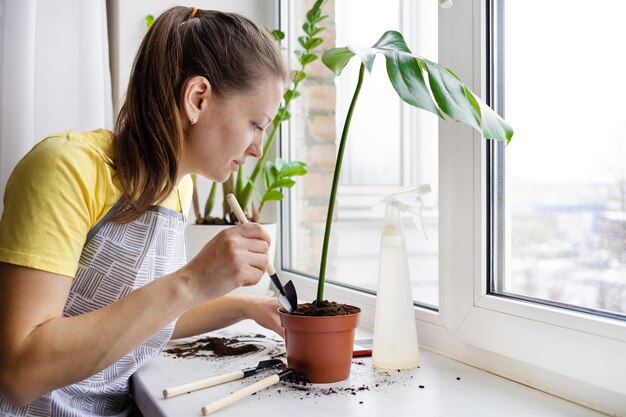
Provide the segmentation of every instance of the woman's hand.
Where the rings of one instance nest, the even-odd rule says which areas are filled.
[[[193,292],[199,296],[199,302],[217,298],[241,286],[247,286],[256,284],[264,273],[268,263],[268,254],[270,239],[266,231],[257,222],[237,225],[221,232],[205,245],[201,251],[180,270],[187,278]]]
[[[280,305],[276,297],[249,296],[244,298],[244,313],[246,317],[253,320],[263,327],[264,327],[275,332],[280,336],[284,338],[284,331],[280,323],[280,318],[278,312]]]
[[[176,339],[194,336],[226,327],[245,319],[252,319],[262,326],[275,332],[284,338],[284,332],[280,325],[280,320],[278,312],[279,306],[276,297],[269,297],[239,294],[229,294],[213,300],[199,304],[184,313],[177,321],[172,339]]]

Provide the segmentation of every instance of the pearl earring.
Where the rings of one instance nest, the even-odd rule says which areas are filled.
[[[193,126],[196,122],[196,118],[194,117],[191,122],[191,123]]]

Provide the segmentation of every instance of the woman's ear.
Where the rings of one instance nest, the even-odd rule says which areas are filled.
[[[183,96],[183,112],[190,124],[195,124],[199,119],[203,109],[206,108],[207,100],[211,94],[211,86],[209,82],[205,77],[199,76],[195,76],[188,79],[184,85]]]

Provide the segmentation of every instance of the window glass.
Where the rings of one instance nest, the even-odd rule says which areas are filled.
[[[504,279],[495,280],[495,291],[503,293],[560,303],[574,307],[626,315],[626,129],[625,106],[621,98],[626,92],[626,84],[622,81],[626,68],[626,55],[622,52],[626,31],[623,21],[626,3],[616,0],[598,2],[559,0],[528,0],[524,1],[502,0],[503,22],[503,89],[505,116],[515,128],[515,136],[506,150],[506,178],[505,193],[506,230]]]
[[[353,117],[342,168],[342,184],[355,185],[402,185],[402,161],[400,157],[402,150],[400,114],[401,106],[394,90],[388,84],[384,58],[375,60],[373,69],[364,82],[364,88],[358,102],[358,110]],[[385,7],[363,7],[362,2],[356,0],[338,1],[335,6],[336,46],[355,45],[365,47],[373,45],[386,30],[400,30],[400,0],[390,0],[385,3]],[[355,59],[347,66],[342,75],[337,80],[337,91],[336,126],[339,137],[351,101],[358,77],[360,61]]]
[[[425,198],[424,223],[428,236],[428,241],[407,217],[405,225],[414,300],[432,307],[438,306],[438,260],[437,117],[414,109],[400,101],[388,80],[383,57],[378,56],[371,75],[367,73],[353,119],[344,159],[332,232],[326,280],[372,292],[376,291],[383,212],[371,210],[384,196],[401,188],[429,182],[434,191]],[[358,64],[355,58],[338,79],[317,60],[307,68],[308,77],[301,87],[302,96],[293,102],[289,133],[289,153],[291,158],[306,161],[309,172],[290,193],[283,249],[283,268],[314,277],[318,277],[324,228],[337,149],[342,127],[358,77]],[[327,3],[324,11],[329,17],[325,24],[323,49],[351,44],[371,47],[386,30],[401,30],[412,51],[430,59],[437,60],[437,3],[430,0],[408,1],[341,0]],[[305,2],[290,2],[290,39],[297,39],[307,7]],[[298,43],[291,41],[291,54]]]

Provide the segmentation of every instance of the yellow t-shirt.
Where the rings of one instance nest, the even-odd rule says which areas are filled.
[[[120,199],[122,194],[111,163],[113,133],[104,129],[88,132],[64,132],[48,137],[36,145],[17,165],[7,183],[4,198],[4,209],[0,223],[0,261],[74,277],[85,241],[88,233]],[[185,176],[178,187],[182,209],[175,191],[160,205],[187,214],[190,206],[193,186],[190,176]]]

